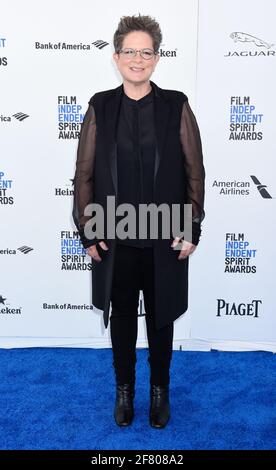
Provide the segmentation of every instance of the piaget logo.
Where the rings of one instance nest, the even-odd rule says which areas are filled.
[[[230,317],[244,317],[259,318],[260,308],[262,304],[262,300],[255,299],[248,303],[241,303],[229,302],[224,299],[217,299],[217,312],[216,316],[219,317],[225,316]]]

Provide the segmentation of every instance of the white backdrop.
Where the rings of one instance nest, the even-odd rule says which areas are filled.
[[[8,2],[2,7],[0,38],[0,121],[1,143],[0,178],[0,208],[1,222],[0,258],[1,268],[0,297],[1,347],[51,346],[84,347],[110,347],[109,331],[104,329],[101,312],[91,308],[91,265],[79,242],[72,219],[72,179],[74,175],[78,130],[89,99],[95,92],[117,86],[122,82],[112,62],[112,37],[121,16],[140,13],[153,15],[160,23],[163,33],[160,62],[152,79],[161,87],[182,90],[188,96],[201,128],[206,170],[206,213],[200,245],[190,260],[190,308],[175,324],[174,348],[204,350],[212,348],[237,350],[250,349],[276,350],[276,342],[273,291],[275,253],[273,228],[275,224],[274,150],[273,131],[275,99],[274,89],[276,40],[273,24],[276,8],[272,0],[265,0],[261,8],[258,1],[233,2],[214,0],[178,0],[169,5],[164,0],[149,5],[145,0],[139,1],[139,8],[123,0],[97,5],[89,0],[49,2],[43,7],[33,0],[21,2],[17,0]],[[141,294],[138,346],[147,346]],[[257,121],[241,135],[239,128],[230,133],[230,125],[238,120]],[[226,244],[230,240],[236,245],[234,254],[226,254]],[[245,272],[238,272],[243,265]]]

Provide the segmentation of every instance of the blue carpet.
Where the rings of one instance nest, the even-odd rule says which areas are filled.
[[[267,352],[188,352],[174,351],[171,370],[171,420],[165,429],[152,429],[148,423],[149,387],[149,370],[146,349],[137,349],[137,380],[135,404],[135,418],[131,427],[121,429],[114,423],[113,412],[115,392],[111,349],[100,349],[31,348],[27,349],[0,350],[0,449],[89,449],[93,450],[122,449],[146,450],[151,449],[177,450],[200,449],[276,449],[276,388],[275,355]]]

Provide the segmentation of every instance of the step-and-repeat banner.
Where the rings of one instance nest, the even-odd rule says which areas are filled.
[[[122,82],[113,62],[113,35],[121,16],[141,13],[153,16],[160,23],[163,35],[158,66],[152,78],[160,87],[180,90],[187,94],[201,129],[206,169],[206,213],[200,245],[190,259],[190,306],[188,311],[175,322],[174,349],[208,350],[215,348],[226,350],[262,349],[276,351],[276,324],[273,301],[275,270],[275,186],[273,178],[275,172],[273,131],[275,100],[274,87],[276,53],[274,20],[276,8],[272,0],[257,1],[177,0],[170,5],[163,0],[154,5],[142,0],[137,11],[126,0],[97,5],[89,0],[49,2],[43,6],[32,0],[16,0],[2,5],[0,37],[0,121],[1,146],[0,169],[0,212],[1,220],[0,253],[1,274],[0,287],[0,347],[56,346],[77,347],[111,347],[109,330],[105,330],[101,312],[91,306],[91,261],[82,247],[72,219],[73,179],[80,126],[90,98],[95,92],[116,87]],[[147,346],[143,299],[141,292],[138,346]]]
[[[261,4],[257,1],[246,0],[238,1],[201,0],[199,6],[197,81],[197,114],[201,128],[206,167],[206,217],[200,249],[192,264],[192,301],[191,306],[192,320],[191,337],[205,340],[214,347],[229,349],[242,347],[275,350],[276,332],[276,321],[274,296],[276,275],[275,264],[275,224],[276,220],[275,203],[276,192],[275,183],[275,115],[276,99],[274,91],[276,64],[276,36],[273,18],[276,11],[275,1],[266,0]]]

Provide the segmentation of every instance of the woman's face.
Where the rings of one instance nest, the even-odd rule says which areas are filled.
[[[139,52],[137,52],[135,57],[131,58],[127,58],[122,54],[113,53],[113,56],[119,71],[121,74],[124,80],[133,84],[141,84],[148,81],[154,70],[159,59],[159,55],[155,55],[150,59],[145,59],[141,57]],[[145,49],[153,49],[153,42],[151,37],[148,33],[141,31],[133,31],[125,36],[121,49],[130,48],[138,50]]]

